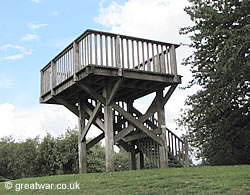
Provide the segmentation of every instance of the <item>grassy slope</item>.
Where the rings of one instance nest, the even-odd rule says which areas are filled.
[[[4,182],[0,183],[0,194],[120,194],[197,194],[250,194],[250,165],[244,166],[228,166],[206,167],[198,167],[174,169],[158,169],[135,171],[108,173],[77,175],[65,175],[34,178],[27,178],[13,181],[13,189],[7,191],[4,186]],[[36,182],[41,184],[42,183],[52,183],[55,185],[59,183],[66,183],[68,184],[77,182],[80,183],[80,190],[39,190],[31,189],[27,190],[23,189],[18,192],[15,191],[15,184],[20,183],[27,184]]]

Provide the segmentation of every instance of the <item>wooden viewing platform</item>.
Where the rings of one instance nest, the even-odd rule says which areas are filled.
[[[179,45],[133,37],[110,33],[92,30],[87,30],[69,45],[45,66],[41,71],[41,90],[40,103],[63,105],[79,117],[79,165],[80,173],[87,172],[86,155],[86,151],[98,142],[105,137],[106,171],[114,171],[114,154],[113,145],[116,145],[129,155],[130,169],[136,169],[136,156],[137,154],[141,169],[144,165],[144,157],[149,158],[156,167],[160,167],[175,166],[179,167],[188,166],[188,159],[187,144],[172,132],[166,128],[164,106],[174,91],[176,87],[181,81],[181,76],[177,74],[177,67],[175,50]],[[144,115],[132,105],[136,99],[155,92],[156,96],[149,107]],[[104,132],[88,143],[86,143],[86,136],[92,124]],[[169,87],[167,92],[164,96],[163,91],[167,87]]]

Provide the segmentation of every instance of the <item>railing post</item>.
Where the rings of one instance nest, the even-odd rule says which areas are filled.
[[[115,66],[120,69],[121,68],[121,64],[120,51],[120,35],[118,35],[116,36],[115,45],[115,59],[116,65]]]
[[[78,81],[78,78],[76,74],[79,70],[80,63],[79,62],[79,43],[78,43],[75,41],[74,40],[73,47],[73,65],[74,67],[73,72],[74,74],[73,79],[75,82]]]
[[[189,163],[188,150],[188,143],[186,137],[184,140],[185,154],[185,165],[183,166],[188,167],[189,167]]]
[[[52,74],[51,75],[52,85],[51,90],[51,94],[52,96],[55,95],[54,87],[56,87],[57,83],[57,70],[56,63],[52,60],[50,64],[51,64]]]
[[[41,75],[40,86],[40,97],[44,95],[44,74],[43,70],[40,71]],[[40,98],[40,102],[42,102],[42,98]]]
[[[170,48],[170,59],[171,73],[175,75],[176,77],[177,75],[177,67],[176,56],[175,47],[173,44]]]

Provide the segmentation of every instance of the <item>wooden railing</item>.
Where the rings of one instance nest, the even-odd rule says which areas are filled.
[[[80,36],[70,44],[41,70],[41,96],[51,91],[53,88],[76,75],[82,68],[88,65],[96,65],[110,67],[145,71],[177,75],[177,68],[175,50],[178,46],[178,45],[144,39],[99,31],[87,30]]]
[[[175,134],[167,128],[166,127],[167,133],[167,143],[169,151],[173,157],[174,156],[184,167],[189,167],[188,147],[187,141],[185,139],[183,140],[180,138]]]

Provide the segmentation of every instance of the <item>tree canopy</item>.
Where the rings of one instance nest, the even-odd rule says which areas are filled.
[[[250,164],[250,102],[249,98],[250,94],[250,65],[249,61],[250,43],[250,0],[189,0],[190,5],[185,8],[186,13],[190,16],[194,25],[187,27],[181,29],[180,34],[189,34],[191,39],[190,47],[194,48],[193,54],[184,60],[184,65],[189,65],[194,79],[189,83],[188,88],[198,84],[202,88],[196,93],[188,97],[185,103],[188,107],[183,110],[182,114],[179,120],[179,125],[187,130],[187,136],[189,141],[192,146],[198,149],[197,157],[201,157],[204,162],[212,165],[229,164]]]

